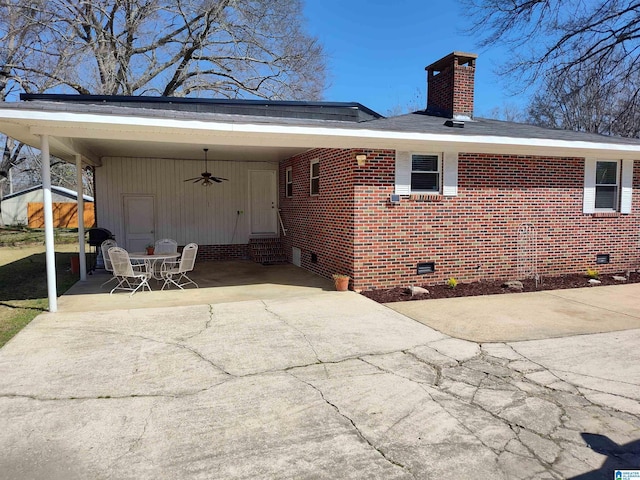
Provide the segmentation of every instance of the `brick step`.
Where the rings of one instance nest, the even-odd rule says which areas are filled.
[[[262,237],[260,238],[254,238],[250,239],[249,246],[250,257],[254,262],[264,264],[273,264],[288,263],[288,259],[279,237]]]

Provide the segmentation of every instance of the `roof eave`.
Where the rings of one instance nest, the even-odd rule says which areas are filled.
[[[369,129],[351,126],[344,128],[333,126],[292,126],[275,122],[265,123],[211,121],[63,112],[53,112],[12,109],[0,109],[0,131],[10,134],[20,131],[22,135],[15,138],[35,147],[39,147],[39,136],[44,135],[66,139],[85,138],[140,140],[163,142],[190,143],[201,140],[222,145],[289,146],[315,148],[377,148],[414,150],[426,148],[466,152],[527,155],[566,156],[578,157],[593,156],[640,159],[640,144],[610,143],[562,140],[543,138],[524,138],[501,136],[443,134]]]

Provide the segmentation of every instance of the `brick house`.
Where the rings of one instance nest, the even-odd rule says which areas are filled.
[[[155,238],[175,238],[180,244],[199,243],[199,260],[252,257],[267,262],[271,259],[255,253],[255,246],[267,245],[290,262],[324,276],[344,272],[352,277],[351,287],[357,290],[411,284],[433,284],[454,277],[460,281],[580,272],[594,266],[604,273],[639,267],[640,203],[640,140],[547,129],[528,125],[477,118],[473,114],[476,55],[454,52],[427,67],[428,103],[424,111],[386,118],[358,103],[64,95],[23,95],[21,102],[0,102],[0,132],[76,165],[94,169],[97,224],[113,232],[119,244],[134,251]],[[184,180],[196,178],[207,164],[207,171],[229,180],[206,187]],[[203,163],[203,148],[208,148],[208,163]]]
[[[547,129],[521,124],[473,118],[475,55],[455,52],[427,67],[428,99],[427,110],[399,117],[375,120],[368,128],[428,134],[434,138],[410,149],[315,149],[280,162],[280,205],[287,233],[284,239],[287,251],[292,251],[292,260],[305,268],[326,276],[338,272],[350,274],[355,290],[414,284],[438,284],[452,277],[462,281],[521,278],[525,276],[583,272],[589,267],[608,273],[640,267],[640,207],[637,199],[640,182],[640,156],[588,151],[588,142],[637,144],[637,141]],[[570,152],[563,146],[568,141],[585,146],[585,151]],[[360,165],[353,159],[358,155],[367,155]]]

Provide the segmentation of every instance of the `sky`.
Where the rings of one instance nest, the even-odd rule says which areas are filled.
[[[513,96],[507,89],[507,84],[495,72],[500,63],[509,58],[504,48],[494,47],[479,48],[479,40],[464,33],[463,29],[469,25],[458,0],[305,0],[305,13],[309,33],[319,38],[328,56],[329,86],[325,93],[324,101],[358,102],[385,116],[397,108],[406,110],[409,105],[426,106],[426,66],[455,51],[478,54],[475,82],[475,116],[488,116],[493,109],[511,105],[523,107],[526,103],[526,95]]]

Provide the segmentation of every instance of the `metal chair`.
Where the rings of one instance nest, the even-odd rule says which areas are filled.
[[[171,262],[164,262],[161,268],[161,275],[164,281],[161,291],[171,284],[172,284],[181,289],[188,284],[193,284],[199,289],[198,285],[185,274],[191,272],[194,268],[195,261],[198,249],[198,245],[194,243],[190,243],[184,247],[180,260]],[[180,282],[186,280],[182,283]]]
[[[146,263],[133,265],[130,259],[127,251],[119,247],[111,247],[108,251],[113,270],[113,274],[119,283],[111,290],[110,295],[116,290],[120,290],[131,291],[130,296],[140,289],[147,288],[150,292],[149,280],[152,274],[148,272]]]
[[[165,238],[155,242],[154,252],[159,254],[170,253],[176,253],[178,244],[176,240]]]
[[[108,252],[109,249],[113,247],[117,247],[117,242],[112,239],[108,239],[101,243],[101,251],[105,270],[113,274],[113,270],[110,258]],[[112,281],[116,280],[116,276],[112,276],[112,277],[100,286],[103,287]]]

